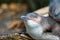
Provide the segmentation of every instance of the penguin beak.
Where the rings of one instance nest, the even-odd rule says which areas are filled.
[[[21,19],[25,21],[28,19],[26,16],[21,16]]]

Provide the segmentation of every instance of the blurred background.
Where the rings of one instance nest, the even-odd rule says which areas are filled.
[[[20,19],[20,16],[23,15],[28,14],[26,13],[32,12],[39,9],[49,5],[49,0],[0,0],[0,32],[5,31],[5,28],[9,29],[8,30],[12,29],[17,30],[15,29],[20,30],[25,29],[24,24]],[[23,25],[23,26],[22,27],[22,25]]]
[[[28,8],[29,13],[30,12],[38,9],[46,6],[49,4],[49,0],[0,0],[0,9],[2,6],[3,10],[5,5],[5,9],[17,10],[16,9],[18,10],[20,8],[22,10],[21,6],[24,6],[24,8]]]

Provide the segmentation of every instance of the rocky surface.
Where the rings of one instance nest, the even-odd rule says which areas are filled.
[[[14,33],[16,34],[11,34],[4,36],[0,36],[0,40],[33,40],[33,39],[25,34],[20,34]]]

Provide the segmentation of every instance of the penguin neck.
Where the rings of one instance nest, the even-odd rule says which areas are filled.
[[[26,27],[26,29],[31,30],[39,27],[41,25],[35,22],[34,23],[32,22],[26,23],[28,22],[24,22]],[[37,24],[34,24],[35,23]]]

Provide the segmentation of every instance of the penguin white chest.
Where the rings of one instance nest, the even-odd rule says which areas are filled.
[[[43,28],[37,23],[31,20],[30,20],[28,21],[27,21],[26,25],[27,33],[33,38],[39,39],[41,36],[43,32]]]

